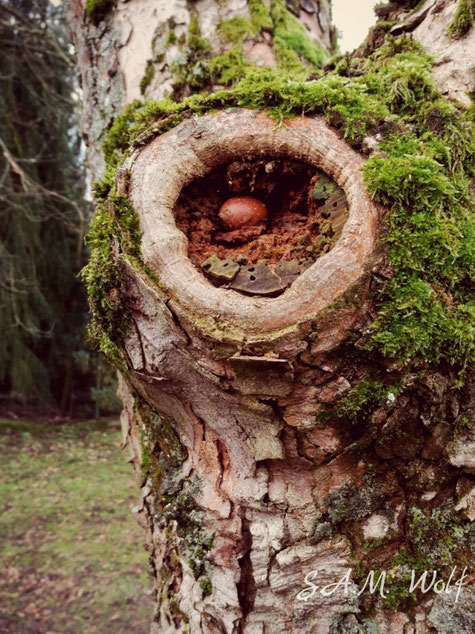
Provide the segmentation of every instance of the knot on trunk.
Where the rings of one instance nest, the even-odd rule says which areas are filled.
[[[139,216],[142,232],[142,252],[145,261],[167,291],[176,312],[196,321],[211,335],[219,325],[221,341],[224,329],[228,340],[275,339],[276,335],[313,320],[362,277],[370,259],[376,236],[379,211],[366,192],[361,172],[363,159],[319,117],[302,117],[287,121],[279,127],[270,116],[248,110],[224,111],[188,119],[135,152],[124,164],[123,169],[130,172],[129,199]],[[270,272],[277,296],[249,296],[236,291],[255,295],[252,287],[228,288],[216,287],[191,260],[188,253],[188,240],[177,224],[174,211],[181,194],[191,183],[232,162],[243,158],[298,161],[319,170],[333,179],[344,192],[348,207],[348,219],[340,229],[341,234],[333,248],[302,269],[289,271],[295,264],[284,265],[284,273],[288,278],[283,289],[275,286],[279,277],[275,272]]]

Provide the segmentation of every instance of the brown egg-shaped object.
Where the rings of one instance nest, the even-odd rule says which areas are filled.
[[[227,200],[221,207],[218,214],[223,224],[227,229],[232,230],[256,225],[268,218],[268,211],[265,205],[259,200],[255,198],[246,196],[234,197]]]

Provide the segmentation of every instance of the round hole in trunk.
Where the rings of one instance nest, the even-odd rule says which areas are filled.
[[[280,158],[243,156],[227,163],[188,184],[182,191],[174,207],[174,214],[178,228],[188,237],[188,258],[217,286],[226,286],[241,293],[275,296],[281,293],[320,256],[330,251],[336,243],[348,218],[348,203],[344,192],[333,179],[317,168],[304,162],[284,157]],[[221,209],[233,201],[243,204],[264,204],[268,211],[268,217],[233,227],[223,220]],[[243,272],[254,273],[254,267],[235,267],[232,280],[225,269],[229,269],[231,263],[263,264],[268,270],[261,266],[258,274],[247,276],[247,281],[257,284],[243,284]],[[279,286],[275,275],[282,281]]]

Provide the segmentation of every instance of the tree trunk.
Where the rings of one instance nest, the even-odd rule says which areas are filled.
[[[137,138],[117,172],[115,194],[128,199],[140,220],[142,264],[125,254],[118,239],[111,242],[111,254],[120,272],[120,287],[109,287],[108,296],[113,305],[119,293],[131,322],[119,347],[124,445],[141,481],[143,503],[137,515],[146,532],[152,572],[158,585],[152,633],[383,632],[473,632],[472,597],[463,587],[456,605],[448,594],[421,594],[414,605],[397,598],[388,604],[356,593],[370,569],[424,569],[429,559],[394,559],[423,537],[436,550],[440,540],[460,539],[448,549],[468,557],[470,547],[466,519],[473,519],[473,440],[466,428],[474,413],[473,383],[465,375],[463,388],[456,384],[457,366],[446,362],[397,361],[380,353],[365,354],[369,331],[379,311],[373,293],[394,274],[381,238],[388,215],[367,193],[361,168],[381,139],[376,135],[347,142],[336,130],[340,124],[336,111],[325,119],[314,115],[286,120],[281,127],[268,115],[247,107],[187,116],[160,136],[153,126]],[[89,166],[95,179],[104,172],[100,144],[112,119],[136,98],[186,97],[196,91],[211,94],[241,77],[225,75],[222,56],[232,50],[236,63],[288,68],[309,75],[335,46],[329,2],[271,2],[274,13],[257,13],[253,1],[156,2],[149,0],[121,2],[85,17],[83,2],[71,0],[71,24],[84,96],[83,129],[88,145]],[[211,283],[188,257],[189,241],[177,224],[177,200],[194,182],[205,183],[209,175],[243,157],[249,161],[266,158],[265,170],[272,171],[274,161],[298,161],[329,176],[345,194],[348,216],[336,218],[342,234],[330,250],[300,271],[285,292],[241,292]],[[385,23],[373,30],[363,48],[366,56],[382,45],[390,30],[395,38],[409,33],[434,54],[444,51],[433,72],[441,92],[465,105],[473,88],[475,29],[459,39],[446,35],[458,3],[445,0],[427,1],[414,11],[412,2],[393,2],[379,12]],[[312,49],[289,36],[297,16],[318,47]],[[317,589],[346,577],[348,583],[322,595]]]
[[[115,116],[136,99],[160,99],[177,90],[176,84],[180,83],[177,94],[187,96],[196,88],[183,80],[178,64],[178,73],[173,71],[173,63],[181,54],[181,42],[188,38],[190,25],[195,18],[201,36],[209,45],[211,54],[220,54],[233,48],[235,43],[222,38],[217,31],[221,23],[235,18],[248,19],[253,17],[248,5],[261,6],[261,0],[250,2],[246,0],[161,0],[120,0],[111,9],[109,1],[86,2],[82,0],[71,0],[70,21],[73,40],[76,48],[83,98],[82,128],[88,151],[88,165],[96,179],[104,170],[100,142]],[[330,3],[325,0],[309,0],[300,3],[295,0],[287,3],[293,15],[298,17],[313,40],[325,50],[331,51],[336,44],[336,32],[331,27]],[[260,31],[259,38],[248,37],[242,46],[244,59],[259,66],[276,64],[272,36],[269,29]],[[89,20],[85,11],[88,4],[105,5],[104,14],[97,10]],[[255,12],[254,22],[259,26],[259,13]]]

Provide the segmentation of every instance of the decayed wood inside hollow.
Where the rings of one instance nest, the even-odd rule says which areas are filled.
[[[250,294],[274,296],[281,293],[320,256],[330,251],[339,239],[348,217],[348,205],[344,191],[328,176],[313,166],[290,158],[280,158],[243,156],[194,181],[182,191],[174,210],[177,225],[188,238],[188,258],[215,284]],[[228,227],[221,217],[221,207],[230,203],[252,204],[253,200],[267,209],[268,216],[243,228]]]

